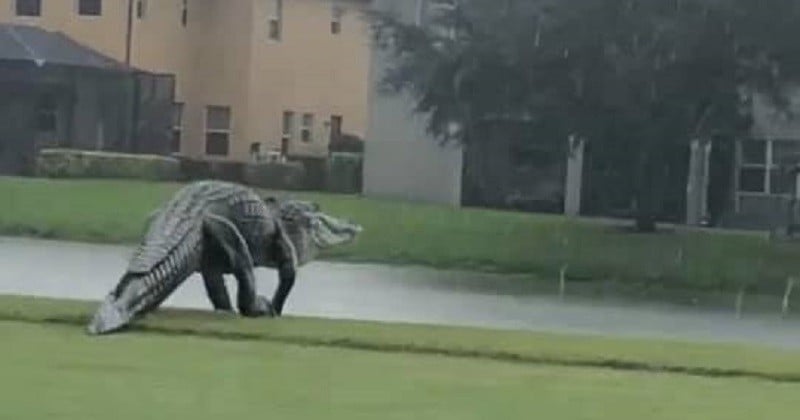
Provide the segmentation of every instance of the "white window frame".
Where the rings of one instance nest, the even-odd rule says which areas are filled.
[[[233,110],[231,106],[223,105],[207,105],[204,109],[204,153],[206,156],[221,157],[230,155],[232,140],[233,114]],[[208,117],[210,108],[215,108],[215,107],[227,109],[229,114],[228,123],[228,129],[212,128],[208,126],[209,121]],[[225,154],[208,154],[208,134],[225,134],[227,142],[227,149]]]
[[[181,5],[181,11],[179,19],[182,27],[187,27],[188,25],[188,15],[189,13],[188,0],[182,0]]]
[[[758,196],[770,195],[771,180],[769,174],[771,168],[773,144],[771,139],[756,139],[748,138],[741,141],[737,142],[737,150],[738,162],[736,174],[736,188],[737,194],[744,195],[760,195]],[[763,188],[759,191],[745,191],[741,189],[741,172],[747,169],[752,169],[764,171],[764,181]],[[764,143],[765,151],[765,161],[762,163],[745,162],[744,151],[744,141],[751,142],[757,142]]]
[[[183,139],[183,117],[185,110],[185,103],[181,102],[173,102],[173,122],[172,127],[173,139],[176,134],[179,134],[178,148],[177,152],[181,151]],[[175,122],[174,114],[177,108],[179,111],[179,118]]]
[[[283,12],[284,4],[283,0],[268,0],[271,4],[271,9],[268,13],[267,18],[267,36],[271,42],[281,42],[283,39]]]
[[[146,19],[148,12],[148,0],[136,0],[135,8],[135,12],[137,19],[142,20]]]
[[[339,0],[331,0],[331,26],[330,30],[332,35],[340,35],[343,30],[343,19],[345,12],[344,7]]]
[[[315,115],[309,112],[302,113],[300,120],[300,141],[304,143],[309,144],[314,143],[315,139],[314,133],[314,129]],[[310,123],[307,124],[306,117],[310,117]]]
[[[295,124],[296,120],[297,113],[291,110],[284,110],[281,115],[281,138],[290,142],[295,138],[297,124]],[[289,124],[287,129],[287,115],[288,117]]]
[[[779,192],[773,192],[772,177],[773,171],[780,169],[780,165],[776,162],[775,155],[775,143],[780,142],[792,142],[796,141],[800,144],[800,140],[796,140],[780,137],[782,138],[747,138],[736,142],[736,160],[735,185],[738,205],[739,198],[744,197],[789,197],[793,193]],[[741,190],[741,172],[745,169],[754,169],[764,171],[764,183],[761,191],[745,191]],[[743,141],[755,141],[765,143],[765,162],[761,163],[748,163],[744,161]]]

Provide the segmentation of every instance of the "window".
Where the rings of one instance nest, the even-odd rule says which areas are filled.
[[[340,116],[333,115],[335,116],[331,116],[330,127],[330,142],[334,143],[340,140],[342,135],[343,118]]]
[[[144,18],[146,14],[147,4],[147,0],[137,0],[136,5],[136,15],[138,19],[142,19]]]
[[[740,192],[759,193],[768,193],[769,189],[767,173],[769,168],[770,157],[770,153],[768,149],[771,149],[769,141],[757,140],[745,140],[740,143],[740,153],[741,165],[739,169],[739,176],[738,188]]]
[[[314,118],[313,114],[307,113],[303,115],[302,119],[301,134],[301,140],[307,143],[313,141],[313,126]]]
[[[229,107],[219,106],[208,106],[206,109],[206,120],[205,124],[206,132],[206,154],[214,156],[228,156],[231,131],[231,111]]]
[[[332,10],[331,29],[331,33],[335,35],[341,33],[342,25],[342,19],[344,12],[344,10],[338,1],[334,0],[332,6]]]
[[[39,132],[54,132],[57,128],[57,107],[56,98],[51,94],[45,94],[40,99],[37,105],[37,120],[36,127]]]
[[[261,159],[261,143],[255,142],[256,143],[251,143],[249,153],[250,151],[250,155],[253,162],[259,162]]]
[[[738,175],[738,191],[744,193],[777,194],[788,194],[793,192],[793,180],[782,171],[782,166],[796,163],[800,157],[800,141],[784,140],[760,140],[754,139],[741,141],[739,147],[740,165]]]
[[[284,111],[282,121],[282,138],[284,139],[291,140],[294,136],[294,120],[295,116],[293,111]]]
[[[188,21],[188,0],[182,0],[181,21],[182,26],[186,28]]]
[[[84,16],[102,16],[102,0],[78,0],[78,14]]]
[[[270,2],[271,10],[269,11],[268,22],[268,35],[271,40],[278,41],[282,39],[283,4],[283,0],[266,0]]]
[[[184,103],[174,103],[172,109],[172,141],[171,150],[174,154],[180,152],[180,147],[182,135],[182,127]]]
[[[15,7],[17,17],[18,16],[27,16],[32,17],[41,16],[41,0],[16,0]]]

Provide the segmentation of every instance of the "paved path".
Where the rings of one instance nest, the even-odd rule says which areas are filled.
[[[800,348],[800,322],[780,321],[777,316],[750,316],[737,321],[729,312],[692,310],[673,306],[584,300],[561,302],[553,297],[539,295],[523,281],[508,277],[418,268],[341,264],[317,262],[303,268],[286,307],[286,314],[334,318],[427,323],[587,334],[754,343],[780,347]],[[131,247],[93,245],[0,237],[0,294],[17,294],[59,298],[100,299],[113,287],[126,265]],[[199,277],[194,275],[164,304],[171,307],[210,308]],[[276,284],[276,273],[260,269],[257,274],[260,292],[270,296]],[[228,279],[229,288],[235,287],[234,280]]]

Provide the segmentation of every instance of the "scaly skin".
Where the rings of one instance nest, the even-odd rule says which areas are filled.
[[[237,306],[240,313],[246,317],[280,316],[287,298],[294,285],[297,268],[312,259],[316,249],[352,240],[361,228],[320,213],[315,204],[299,202],[280,203],[273,199],[264,199],[248,188],[236,184],[217,181],[202,181],[190,184],[179,191],[152,217],[143,240],[136,250],[124,275],[100,307],[88,327],[89,334],[108,334],[119,330],[159,307],[192,273],[201,272],[209,299],[216,310],[229,311],[233,310],[223,279],[223,274],[234,274],[238,284]],[[280,282],[271,300],[256,294],[254,271],[256,267],[276,268]],[[325,236],[320,232],[331,233],[333,240],[321,241],[317,238]]]

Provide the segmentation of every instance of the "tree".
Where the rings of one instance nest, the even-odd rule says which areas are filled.
[[[376,42],[392,55],[392,65],[383,80],[390,91],[411,93],[416,100],[416,111],[429,115],[429,130],[440,138],[463,142],[480,141],[469,136],[474,124],[490,114],[523,114],[557,122],[565,135],[577,135],[589,140],[595,148],[618,145],[620,141],[629,146],[616,151],[632,170],[638,230],[653,231],[667,167],[666,154],[677,147],[683,147],[692,139],[719,133],[743,133],[749,123],[744,100],[754,91],[767,92],[776,105],[785,107],[784,86],[800,78],[800,44],[794,41],[800,33],[800,1],[790,0],[460,0],[455,7],[432,18],[428,26],[405,23],[391,15],[378,12],[371,15]],[[463,129],[457,133],[448,130],[454,121]]]

